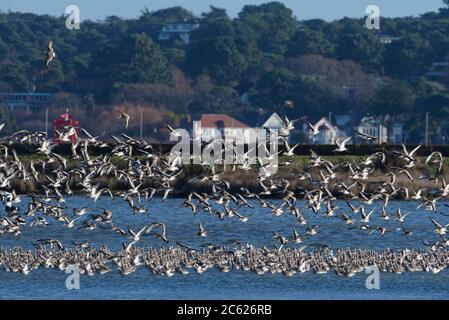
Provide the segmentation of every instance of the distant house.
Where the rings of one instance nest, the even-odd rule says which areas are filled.
[[[398,145],[403,143],[404,141],[403,123],[393,123],[388,129],[388,143]]]
[[[35,111],[46,107],[49,103],[49,101],[53,94],[47,93],[0,93],[0,106],[5,106],[11,110],[24,110]]]
[[[361,119],[359,124],[354,129],[357,131],[377,138],[377,144],[388,143],[388,132],[387,127],[380,118],[372,115],[366,115]],[[360,137],[356,136],[355,139],[357,143],[366,143],[366,141]]]
[[[172,23],[163,27],[158,36],[158,40],[162,41],[166,41],[170,40],[174,37],[179,37],[184,44],[186,45],[190,43],[190,33],[194,30],[199,27],[199,23]]]
[[[334,116],[336,125],[340,128],[344,129],[350,127],[352,122],[352,118],[351,114],[343,114],[339,115],[336,115]]]
[[[287,131],[284,127],[284,120],[275,112],[262,124],[262,128],[266,128],[270,129],[275,130],[284,136],[289,134],[288,129]]]
[[[234,137],[244,137],[247,142],[250,134],[249,131],[255,129],[250,127],[246,124],[232,117],[225,114],[202,114],[199,121],[193,121],[193,137],[197,137],[201,136],[203,140],[207,140],[206,141],[219,138],[224,138],[228,135]]]
[[[448,69],[449,71],[449,62],[434,62],[430,68],[429,68],[427,74],[426,72],[426,77],[431,78],[429,79],[439,80],[440,78],[444,78],[448,76],[449,74]]]
[[[381,44],[387,45],[399,40],[401,39],[399,37],[395,37],[387,35],[380,35],[378,38]]]
[[[308,143],[315,144],[322,144],[327,145],[334,144],[335,139],[346,136],[346,133],[338,127],[330,122],[327,118],[323,117],[315,124],[319,126],[319,133],[315,136],[308,134]],[[308,133],[309,127],[307,122],[303,122],[303,129],[304,133]]]
[[[388,132],[388,143],[391,144],[396,144],[394,145],[402,144],[404,141],[404,134],[403,123],[399,122],[396,121],[395,117],[389,115],[385,115],[383,118],[383,122],[387,128]]]

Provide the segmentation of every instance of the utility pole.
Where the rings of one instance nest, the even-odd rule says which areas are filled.
[[[425,125],[425,144],[427,148],[429,145],[429,136],[428,132],[429,116],[429,112],[426,112]]]
[[[333,124],[332,123],[332,119],[331,121],[332,113],[333,112],[329,112],[328,117],[329,123]]]
[[[48,119],[49,109],[47,106],[45,113],[45,132],[48,138]]]
[[[379,123],[378,134],[378,144],[381,145],[382,143],[382,125],[383,124]]]
[[[140,140],[142,140],[143,136],[143,111],[141,107],[140,109]]]

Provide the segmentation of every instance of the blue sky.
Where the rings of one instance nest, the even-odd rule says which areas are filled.
[[[137,17],[142,9],[146,7],[151,11],[178,5],[182,6],[196,14],[207,11],[210,5],[226,8],[229,15],[236,16],[244,4],[260,4],[270,1],[254,0],[131,0],[73,0],[69,1],[63,0],[0,0],[0,8],[2,12],[10,11],[30,12],[40,14],[62,15],[67,5],[75,4],[79,6],[81,14],[81,19],[103,19],[107,16],[112,15],[128,18]],[[379,6],[382,16],[393,17],[415,15],[430,11],[434,11],[443,6],[442,0],[282,0],[284,4],[293,10],[295,15],[300,19],[320,18],[326,20],[338,19],[345,16],[352,17],[360,17],[364,15],[365,8],[372,4]]]

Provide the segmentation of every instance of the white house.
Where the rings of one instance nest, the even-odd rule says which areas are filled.
[[[377,138],[377,144],[388,143],[388,131],[385,125],[378,117],[370,115],[365,115],[360,121],[359,125],[354,128],[357,131]],[[360,143],[366,143],[366,140],[361,139],[360,137],[356,137],[356,141]]]
[[[338,114],[334,116],[336,126],[342,129],[346,129],[348,128],[352,129],[351,126],[352,119],[352,115],[350,114],[342,114],[338,115]]]
[[[262,128],[268,128],[273,130],[277,130],[280,134],[285,136],[289,134],[289,131],[285,129],[284,124],[284,120],[275,112],[263,123]]]
[[[230,137],[236,137],[236,139],[243,138],[246,144],[248,142],[251,134],[255,134],[255,128],[251,128],[246,124],[234,118],[224,114],[203,114],[199,121],[193,121],[193,137],[196,138],[201,136],[203,140],[208,141],[214,139]]]
[[[199,27],[199,24],[195,23],[173,23],[167,25],[163,27],[159,34],[158,39],[159,40],[163,41],[165,40],[169,40],[176,36],[180,38],[185,45],[186,45],[190,43],[190,33],[194,30]]]
[[[403,130],[403,124],[401,123],[393,123],[389,128],[388,133],[389,137],[388,139],[390,144],[394,144],[398,145],[403,143],[404,142],[403,139],[404,135]]]
[[[329,122],[328,118],[323,117],[315,124],[319,126],[319,133],[315,136],[308,134],[308,142],[314,144],[323,144],[327,145],[334,144],[334,140],[342,137],[346,136],[345,132],[341,130],[336,126]],[[308,133],[309,129],[308,123],[303,123],[303,131]]]

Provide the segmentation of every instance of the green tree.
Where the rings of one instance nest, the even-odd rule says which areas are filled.
[[[337,45],[336,54],[338,59],[342,59],[352,60],[361,64],[369,70],[377,69],[380,65],[383,51],[383,47],[377,38],[367,31],[361,28],[359,24],[354,25],[349,25],[344,28],[340,34]]]
[[[332,56],[334,51],[334,46],[326,39],[324,35],[321,31],[317,31],[306,28],[295,33],[291,40],[288,50],[287,55],[291,57],[294,56],[298,56],[308,54],[317,54],[325,56]]]
[[[297,108],[293,116],[297,116],[298,114],[320,116],[326,115],[331,111],[345,112],[349,110],[344,108],[346,104],[341,104],[340,100],[334,96],[328,85],[323,81],[308,77],[301,77],[295,82],[294,89],[294,95],[293,99]]]
[[[417,114],[424,114],[425,112],[429,112],[435,117],[440,117],[440,120],[445,120],[449,114],[449,92],[445,91],[447,92],[442,92],[424,96],[422,96],[416,99],[414,110]]]
[[[234,85],[239,81],[241,74],[245,67],[243,58],[238,51],[232,38],[228,37],[221,37],[204,40],[196,41],[189,46],[186,59],[188,63],[187,63],[186,67],[190,74],[194,76],[202,74],[208,74],[218,85]]]
[[[449,38],[446,34],[446,30],[434,30],[426,34],[426,38],[429,42],[433,52],[429,52],[429,55],[433,55],[433,57],[428,57],[429,61],[431,59],[435,61],[444,61],[447,57],[449,45]],[[445,28],[449,28],[449,20],[448,22]]]
[[[375,113],[380,114],[397,114],[410,112],[412,110],[414,103],[414,96],[413,92],[407,85],[400,81],[394,80],[388,80],[380,86],[374,97],[373,102],[372,109]]]
[[[167,61],[158,45],[144,34],[133,34],[126,37],[117,45],[109,47],[99,53],[102,58],[97,57],[98,61],[103,61],[97,70],[99,74],[104,75],[106,80],[111,83],[146,83],[151,84],[155,83],[170,84],[172,80],[172,75]]]
[[[1,34],[0,37],[0,62],[6,57],[7,49],[7,45],[2,39]]]
[[[216,7],[212,5],[210,7],[210,11],[202,14],[202,17],[209,19],[225,18],[229,18],[227,14],[226,9]]]
[[[229,87],[213,86],[210,90],[198,92],[194,97],[192,101],[188,106],[188,110],[193,113],[208,113],[206,112],[221,113],[232,114],[236,110],[238,98],[238,95],[236,91]]]
[[[293,93],[294,84],[296,79],[293,73],[283,68],[281,68],[265,72],[256,84],[255,90],[252,94],[251,100],[256,105],[261,108],[275,111],[279,111],[283,108],[285,101],[293,99],[294,91]]]
[[[387,74],[394,77],[415,76],[421,76],[426,70],[432,60],[432,49],[428,41],[423,39],[419,34],[406,34],[401,37],[401,39],[389,45],[386,50],[385,55],[384,62]]]
[[[42,75],[38,77],[37,82],[37,90],[47,92],[56,92],[63,89],[65,79],[65,75],[63,67],[61,61],[56,61],[56,59],[46,71],[42,71]],[[39,69],[32,69],[34,70],[33,74],[38,74],[41,72],[39,67]],[[31,89],[31,78],[27,87],[28,91]]]
[[[312,94],[316,94],[314,100],[321,95],[327,95],[330,100],[336,99],[339,101],[331,102],[325,102],[325,100],[320,98],[316,105],[312,107],[311,111],[314,112],[319,108],[323,109],[322,114],[326,114],[326,109],[334,112],[333,108],[340,113],[352,110],[357,110],[363,112],[367,110],[376,90],[375,77],[367,72],[364,72],[360,64],[347,60],[342,61],[334,59],[326,58],[320,55],[303,55],[303,56],[287,59],[283,66],[295,74],[301,75],[303,82],[298,84],[311,85]],[[344,108],[339,110],[340,106],[334,104],[344,101]],[[310,84],[304,83],[305,80],[309,80]],[[306,89],[301,90],[297,89],[298,92],[306,91]]]
[[[158,10],[154,12],[149,11],[147,8],[141,11],[141,15],[137,21],[130,27],[133,33],[139,33],[143,32],[149,35],[153,38],[157,38],[161,28],[168,24],[173,23],[181,23],[185,21],[190,21],[194,19],[193,14],[189,11],[179,6]]]
[[[226,16],[214,17],[216,16],[207,16],[201,20],[200,27],[193,32],[191,37],[191,41],[194,42],[211,39],[211,38],[228,37],[233,38],[234,34],[234,28],[231,20]]]
[[[247,24],[257,38],[258,48],[264,52],[273,55],[283,55],[286,51],[290,40],[296,30],[297,22],[293,16],[293,11],[280,2],[271,2],[266,4],[256,5],[245,5],[239,15],[238,20],[245,24]]]
[[[250,66],[257,66],[261,70],[263,69],[259,67],[262,60],[263,53],[258,47],[258,34],[247,24],[236,18],[233,22],[235,33],[234,40],[238,50],[244,58],[247,65]]]
[[[1,106],[0,107],[0,124],[4,124],[3,128],[0,132],[0,136],[4,136],[5,135],[10,134],[17,130],[16,121],[16,120],[13,114],[9,111],[7,107]]]
[[[107,35],[110,40],[114,39],[112,40],[120,39],[120,36],[126,33],[128,29],[128,24],[126,20],[124,20],[117,16],[110,16],[108,17],[107,17],[105,22],[106,22],[107,31]]]
[[[0,66],[0,80],[4,82],[9,84],[15,91],[26,91],[28,84],[28,80],[26,76],[27,74],[26,70],[27,70],[26,66],[22,63],[18,61],[13,61],[9,64],[4,64]]]
[[[175,23],[194,19],[194,15],[191,12],[180,6],[173,6],[175,7],[171,7],[159,10],[152,13],[150,14],[154,17],[157,18],[160,22],[167,23]]]

